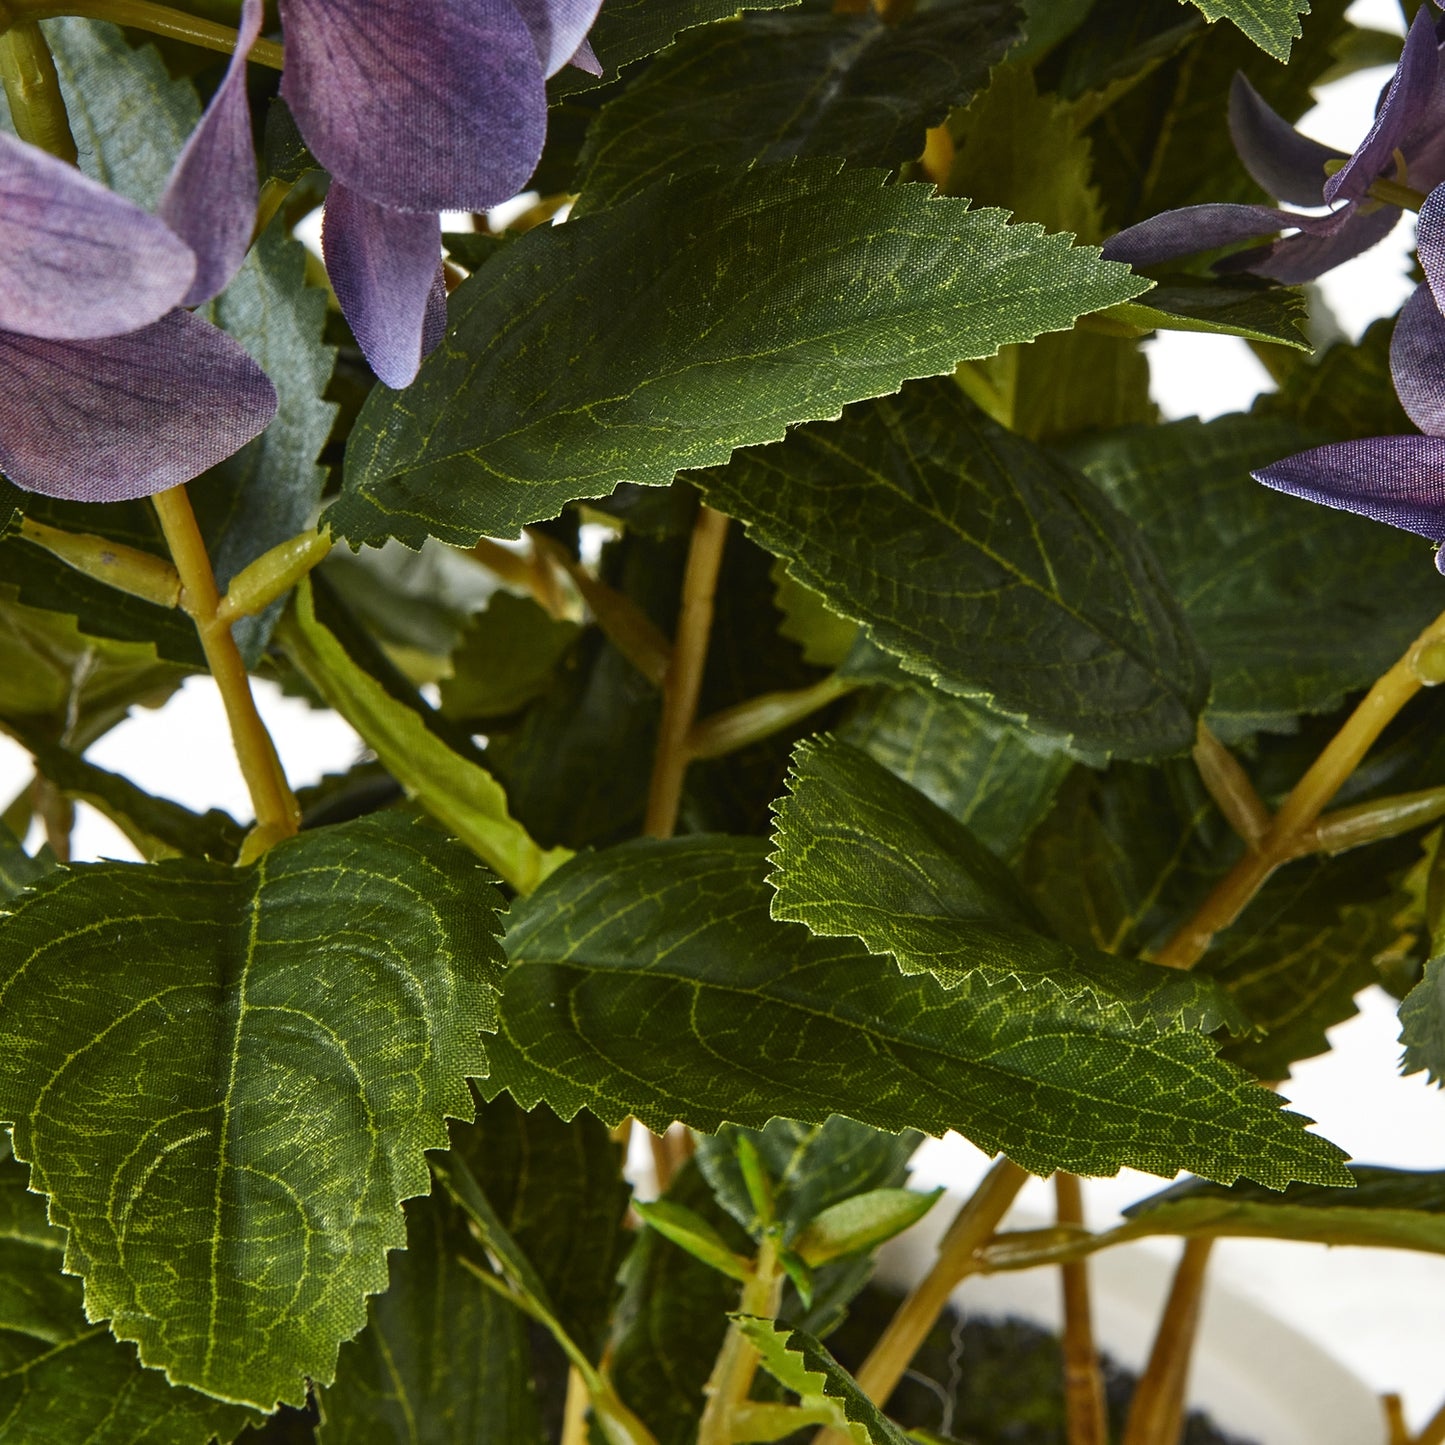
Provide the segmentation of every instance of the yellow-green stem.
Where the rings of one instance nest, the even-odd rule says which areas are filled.
[[[807,688],[763,694],[712,714],[696,723],[688,737],[687,750],[691,759],[702,759],[722,756],[770,736],[785,727],[792,725],[856,689],[859,682],[832,673]]]
[[[220,600],[208,552],[183,485],[158,494],[152,499],[182,584],[180,604],[192,619],[225,708],[238,761],[253,802],[257,824],[243,857],[248,860],[274,843],[298,832],[300,812],[269,734],[257,710],[246,668],[227,623],[220,617]]]
[[[1258,848],[1269,829],[1272,818],[1244,769],[1201,718],[1198,725],[1193,757],[1200,775],[1212,797],[1237,834],[1252,848]]]
[[[1087,1262],[1080,1260],[1060,1266],[1063,1312],[1063,1334],[1062,1343],[1066,1424],[1068,1445],[1109,1445],[1103,1378],[1094,1342]],[[1060,1171],[1055,1177],[1058,1225],[1081,1227],[1084,1223],[1081,1180],[1075,1175]]]
[[[128,594],[164,607],[174,607],[178,604],[181,585],[176,568],[161,557],[94,535],[67,532],[26,516],[21,523],[20,532],[25,539],[43,548],[74,569]]]
[[[9,0],[11,10],[31,20],[70,15],[100,20],[177,40],[228,55],[237,49],[238,35],[236,29],[148,0]],[[249,53],[249,61],[277,70],[282,69],[284,56],[282,45],[259,38]]]
[[[733,1415],[747,1400],[758,1366],[758,1351],[734,1321],[729,1327],[710,1377],[704,1389],[706,1403],[698,1431],[697,1445],[733,1445]],[[784,1275],[780,1262],[778,1244],[772,1231],[764,1235],[749,1279],[744,1283],[739,1310],[741,1314],[768,1319],[775,1318],[779,1306]]]
[[[53,57],[37,20],[21,15],[0,36],[0,72],[15,130],[20,139],[36,146],[74,166],[79,159]]]
[[[288,539],[262,554],[233,578],[218,608],[218,621],[228,626],[240,618],[256,614],[287,593],[328,555],[333,544],[328,526],[317,532],[307,532]]]
[[[1416,1438],[1415,1445],[1445,1445],[1445,1405],[1442,1406],[1424,1427]]]

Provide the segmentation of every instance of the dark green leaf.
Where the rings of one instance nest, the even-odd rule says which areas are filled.
[[[1192,420],[1126,431],[1076,445],[1068,454],[1116,505],[1138,522],[1157,554],[1198,642],[1209,658],[1214,687],[1207,718],[1221,738],[1236,738],[1260,728],[1289,729],[1299,713],[1332,710],[1350,691],[1370,685],[1440,609],[1440,587],[1425,544],[1405,532],[1283,495],[1253,482],[1250,471],[1313,445],[1318,439],[1281,419],[1237,413],[1204,423]]]
[[[212,1400],[190,1389],[168,1385],[162,1373],[141,1368],[133,1346],[117,1342],[103,1325],[89,1323],[82,1305],[82,1283],[61,1271],[66,1234],[47,1222],[44,1201],[26,1191],[25,1170],[10,1158],[8,1141],[0,1133],[0,1435],[38,1445],[137,1445],[207,1445],[214,1437],[229,1442],[254,1416],[249,1410]]]
[[[367,1330],[341,1348],[335,1382],[322,1396],[323,1423],[317,1438],[325,1445],[395,1445],[540,1445],[543,1440],[524,1315],[457,1262],[460,1255],[477,1252],[463,1212],[438,1189],[407,1204],[406,1249],[390,1255],[390,1287],[371,1301]]]
[[[857,164],[894,168],[922,153],[926,130],[979,88],[1019,34],[1021,14],[1012,0],[958,0],[917,10],[897,24],[884,24],[872,10],[845,15],[812,9],[742,16],[686,34],[601,112],[580,159],[578,211],[597,211],[635,194],[656,179],[682,171],[771,164],[797,157],[842,156]]]
[[[439,687],[442,713],[457,719],[486,719],[504,716],[525,706],[545,690],[555,669],[572,646],[580,630],[576,623],[554,619],[533,600],[498,590],[485,610],[473,616],[451,661],[452,673]]]
[[[443,1117],[472,1111],[464,1076],[486,1069],[479,1030],[491,1027],[501,958],[492,935],[497,897],[480,865],[429,825],[389,813],[283,842],[245,869],[192,862],[87,865],[54,873],[0,921],[0,1117],[14,1121],[15,1149],[68,1234],[67,1267],[85,1278],[87,1310],[176,1381],[264,1409],[305,1400],[305,1377],[328,1384],[339,1344],[363,1326],[366,1295],[386,1287],[386,1251],[404,1243],[400,1201],[428,1190],[424,1150],[445,1143]]]
[[[1130,302],[1108,309],[1102,319],[1145,330],[1199,332],[1243,337],[1251,340],[1276,343],[1309,352],[1307,299],[1300,289],[1276,285],[1250,284],[1246,278],[1225,281],[1171,282],[1161,284],[1149,293],[1147,302]]]
[[[1229,19],[1263,50],[1281,63],[1289,59],[1293,41],[1302,34],[1299,17],[1310,12],[1309,0],[1193,0],[1206,19],[1212,23],[1221,18]]]
[[[972,976],[1055,992],[1066,1000],[1088,995],[1099,1009],[1120,1008],[1139,1029],[1243,1027],[1243,1018],[1214,985],[1177,970],[1167,970],[1095,949],[1073,947],[1048,934],[1043,920],[1006,868],[970,831],[869,757],[827,737],[796,749],[789,795],[778,806],[770,880],[776,891],[771,907],[774,918],[805,924],[816,936],[860,938],[872,953],[892,956],[905,974],[928,973],[952,989]]]
[[[1209,1041],[1190,1031],[1142,1037],[1123,1019],[974,978],[947,992],[928,975],[904,976],[851,940],[825,940],[769,918],[765,843],[696,837],[668,842],[643,840],[574,860],[512,911],[507,941],[511,961],[499,1035],[488,1043],[491,1074],[478,1084],[488,1096],[506,1089],[525,1107],[543,1098],[566,1117],[585,1106],[609,1123],[632,1114],[659,1130],[675,1119],[711,1132],[727,1121],[759,1129],[777,1114],[812,1123],[839,1112],[884,1130],[956,1128],[989,1153],[1001,1149],[1036,1172],[1112,1173],[1124,1163],[1168,1175],[1185,1166],[1209,1177],[1344,1182],[1336,1147],[1301,1130],[1297,1116],[1280,1112],[1278,1100],[1214,1057]]]
[[[848,411],[841,423],[795,428],[782,445],[745,451],[730,465],[697,478],[710,502],[744,521],[755,539],[788,561],[790,571],[841,613],[866,623],[872,640],[895,655],[905,668],[952,692],[989,699],[998,710],[1027,718],[1028,726],[1073,737],[1080,745],[1135,756],[1179,752],[1190,745],[1207,688],[1205,668],[1152,554],[1137,530],[1072,469],[990,421],[949,380],[937,380]]]
[[[884,174],[815,161],[742,173],[705,173],[661,184],[604,213],[526,233],[453,295],[448,344],[434,352],[405,396],[379,388],[364,407],[348,448],[347,481],[330,523],[355,543],[394,535],[416,545],[428,534],[469,545],[481,534],[507,536],[580,497],[603,497],[624,480],[662,486],[682,469],[723,463],[736,447],[778,439],[791,423],[835,415],[842,404],[895,389],[906,378],[949,371],[957,361],[1072,325],[1078,315],[1137,296],[1149,283],[1062,238],[932,194],[929,186],[882,186]],[[839,296],[848,297],[846,321],[840,320]]]
[[[937,690],[876,688],[868,693],[837,731],[838,738],[868,754],[961,823],[998,856],[1012,859],[1047,813],[1055,793],[1073,766],[1068,757],[1048,742],[967,700],[953,698]]]
[[[0,822],[0,902],[7,902],[41,879],[49,870],[44,862],[26,853],[22,843],[4,824]]]
[[[1401,1072],[1412,1073],[1427,1069],[1430,1083],[1445,1083],[1445,958],[1437,957],[1427,961],[1423,977],[1402,1003],[1399,1012],[1401,1027],[1400,1043],[1404,1046]]]

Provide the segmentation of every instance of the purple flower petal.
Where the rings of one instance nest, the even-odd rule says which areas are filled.
[[[245,258],[255,224],[258,181],[247,86],[247,55],[261,31],[265,0],[244,0],[237,47],[225,76],[178,159],[158,208],[160,216],[190,245],[198,260],[196,277],[182,304],[195,307],[217,295],[235,275]]]
[[[123,336],[79,341],[52,341],[0,333],[0,472],[18,486],[50,496],[82,501],[117,501],[151,495],[191,479],[230,456],[268,425],[278,406],[275,392],[264,372],[235,341],[197,316],[177,309],[150,326]]]
[[[582,71],[600,78],[604,72],[604,68],[596,56],[589,40],[584,40],[570,59],[569,63]]]
[[[322,243],[327,269],[342,310],[374,372],[389,388],[402,389],[414,379],[427,345],[429,316],[435,328],[434,292],[441,258],[440,215],[403,212],[380,206],[334,181],[325,204]],[[442,313],[444,322],[445,295],[443,286]]]
[[[190,285],[197,264],[189,248],[160,220],[39,149],[0,132],[0,330],[55,340],[94,338],[121,334],[150,324],[180,303]]]
[[[1390,364],[1396,392],[1407,414],[1423,432],[1435,436],[1445,436],[1445,321],[1428,285],[1422,284],[1416,289],[1401,311],[1393,332],[1390,349]]]
[[[447,325],[447,296],[445,264],[439,259],[428,298],[423,323],[421,343],[421,355],[424,360],[444,339]]]
[[[1235,72],[1229,100],[1229,127],[1234,146],[1247,171],[1267,192],[1282,201],[1305,205],[1320,205],[1326,178],[1325,163],[1333,159],[1346,160],[1345,154],[1300,134],[1272,109],[1241,72]]]
[[[1103,244],[1102,257],[1140,266],[1216,248],[1227,244],[1268,236],[1288,227],[1312,227],[1329,218],[1308,217],[1266,206],[1229,203],[1205,203],[1162,213],[1119,232]]]
[[[1421,207],[1417,221],[1416,244],[1418,257],[1438,305],[1445,305],[1445,182],[1430,191]]]
[[[574,60],[600,10],[601,0],[513,0],[532,33],[547,76],[551,76]],[[591,73],[600,75],[600,67]]]
[[[1252,474],[1256,480],[1276,490],[1342,510],[1350,511],[1424,536],[1436,542],[1445,541],[1445,439],[1432,436],[1390,436],[1332,444],[1292,456]]]
[[[1366,195],[1371,185],[1391,167],[1394,153],[1406,135],[1413,132],[1431,106],[1438,69],[1438,48],[1430,4],[1422,4],[1408,32],[1401,58],[1370,132],[1343,168],[1330,177],[1323,192],[1327,203],[1340,199],[1360,199]]]
[[[1313,280],[1376,245],[1392,231],[1402,213],[1399,208],[1371,202],[1360,204],[1350,202],[1329,216],[1313,218],[1310,226],[1275,243],[1264,256],[1251,263],[1248,269],[1254,273],[1287,284],[1300,284]]]
[[[287,56],[281,89],[311,150],[338,181],[376,203],[408,211],[483,210],[521,191],[539,159],[546,128],[545,77],[530,30],[510,0],[281,0]]]

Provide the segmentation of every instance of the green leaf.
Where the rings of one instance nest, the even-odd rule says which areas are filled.
[[[778,806],[770,880],[776,892],[770,909],[775,918],[805,924],[816,936],[860,938],[871,953],[891,956],[905,974],[928,973],[951,990],[975,975],[990,983],[1014,981],[1025,989],[1040,988],[1068,1000],[1086,996],[1101,1010],[1119,1009],[1139,1029],[1243,1027],[1243,1018],[1215,986],[1188,974],[1071,945],[1049,935],[1043,919],[1003,864],[962,825],[866,755],[826,737],[797,747],[787,795]]]
[[[1339,1151],[1280,1110],[1278,1099],[1214,1057],[1210,1042],[1191,1031],[1142,1037],[1123,1018],[972,978],[949,992],[928,975],[905,976],[851,940],[825,940],[769,918],[762,841],[707,838],[639,841],[573,860],[510,914],[507,947],[511,963],[498,1036],[487,1044],[491,1073],[477,1084],[490,1097],[505,1089],[525,1107],[544,1099],[566,1118],[584,1106],[610,1124],[632,1114],[657,1130],[676,1119],[710,1132],[729,1122],[760,1129],[777,1114],[812,1123],[839,1112],[883,1130],[955,1128],[990,1153],[1002,1149],[1029,1170],[1108,1174],[1125,1164],[1169,1176],[1182,1167],[1222,1180],[1244,1174],[1277,1188],[1295,1178],[1344,1183]]]
[[[874,688],[836,731],[840,740],[863,751],[963,825],[996,855],[1011,860],[1047,813],[1054,796],[1074,765],[1064,753],[1009,721],[966,700],[951,697],[935,689],[909,688]]]
[[[553,673],[581,631],[576,623],[554,619],[535,602],[501,590],[494,594],[487,608],[471,617],[458,648],[451,658],[452,675],[440,683],[441,712],[455,719],[485,719],[501,717],[518,710],[545,691]]]
[[[790,572],[838,611],[865,623],[872,641],[894,655],[906,670],[1085,746],[1131,756],[1175,753],[1190,746],[1208,685],[1204,665],[1146,541],[1081,475],[985,418],[950,381],[940,379],[849,411],[840,424],[796,428],[780,446],[745,451],[727,468],[703,473],[698,479],[709,502],[743,521],[756,541],[787,560]]]
[[[386,1251],[405,1242],[400,1202],[429,1188],[423,1150],[445,1144],[444,1117],[471,1113],[465,1077],[486,1068],[479,1030],[492,1027],[501,960],[492,933],[498,897],[471,857],[424,822],[384,813],[283,842],[246,868],[191,862],[89,865],[59,871],[20,899],[0,924],[0,1118],[13,1120],[16,1156],[30,1163],[32,1187],[50,1196],[51,1218],[69,1231],[65,1267],[84,1278],[86,1309],[173,1381],[263,1409],[305,1400],[305,1378],[329,1384],[339,1344],[363,1326],[366,1295],[386,1288]]]
[[[786,1387],[799,1395],[805,1403],[825,1403],[834,1407],[835,1426],[860,1445],[909,1445],[905,1437],[880,1411],[819,1341],[802,1331],[779,1328],[773,1321],[735,1314],[734,1319],[759,1352],[763,1367]]]
[[[741,16],[685,34],[603,110],[590,131],[580,162],[578,213],[599,210],[632,196],[659,177],[684,171],[772,164],[798,157],[842,156],[857,164],[894,168],[922,153],[926,130],[987,82],[989,70],[1018,38],[1022,15],[1012,0],[966,0],[914,11],[896,24],[884,24],[871,9],[857,15],[807,9]]]
[[[1209,22],[1213,23],[1221,18],[1228,18],[1261,49],[1282,63],[1288,61],[1293,43],[1302,33],[1299,17],[1310,13],[1309,0],[1193,0],[1197,7]]]
[[[857,637],[858,624],[832,611],[818,594],[789,575],[781,559],[775,559],[770,575],[775,585],[774,603],[782,616],[778,631],[783,636],[799,645],[806,663],[835,669],[846,660]]]
[[[335,1383],[322,1395],[321,1445],[391,1445],[402,1440],[419,1445],[541,1445],[543,1437],[524,1315],[457,1262],[460,1255],[477,1252],[463,1212],[438,1190],[432,1196],[408,1201],[406,1249],[390,1255],[390,1287],[371,1301],[367,1330],[341,1348]]]
[[[270,548],[309,529],[319,503],[326,474],[316,461],[330,434],[338,407],[323,397],[332,375],[336,352],[322,340],[328,300],[324,289],[306,284],[306,250],[290,235],[284,217],[277,217],[259,239],[236,277],[213,305],[213,321],[240,343],[271,377],[278,395],[279,412],[263,433],[189,486],[219,583],[223,588],[240,570]],[[232,630],[248,661],[259,655],[281,610],[279,601],[260,615],[240,620]]]
[[[1400,1067],[1406,1075],[1427,1069],[1429,1082],[1439,1084],[1445,1081],[1445,958],[1435,957],[1426,963],[1423,977],[1401,1004],[1399,1014],[1401,1025],[1400,1043],[1405,1047]]]
[[[448,344],[432,354],[407,392],[373,391],[351,436],[343,495],[328,514],[332,526],[355,544],[394,535],[415,546],[428,534],[470,546],[480,535],[507,536],[578,498],[606,496],[622,481],[663,486],[681,469],[722,464],[736,447],[779,439],[791,423],[834,416],[844,403],[895,390],[904,379],[948,371],[960,360],[1072,325],[1077,316],[1136,296],[1150,283],[1063,238],[933,194],[927,185],[883,185],[884,173],[814,160],[741,173],[704,173],[657,185],[607,212],[526,233],[452,295]]]
[[[9,1144],[0,1134],[0,1435],[41,1445],[86,1441],[90,1445],[206,1445],[214,1438],[229,1442],[254,1417],[251,1412],[166,1383],[161,1373],[140,1367],[133,1346],[116,1341],[105,1327],[86,1320],[80,1282],[61,1271],[66,1234],[47,1222],[44,1201],[26,1191],[25,1170],[9,1158]]]
[[[281,642],[289,657],[327,702],[357,730],[395,779],[431,813],[518,890],[526,892],[569,856],[565,849],[541,850],[509,813],[505,791],[492,775],[460,755],[427,726],[419,712],[396,699],[378,680],[355,663],[335,635],[317,617],[308,578],[297,587],[291,610],[282,623]]]
[[[730,1249],[719,1232],[697,1213],[683,1205],[666,1199],[660,1199],[650,1204],[639,1202],[634,1206],[644,1222],[661,1235],[716,1271],[734,1280],[745,1281],[751,1273],[750,1260]]]
[[[4,824],[0,822],[0,903],[7,902],[40,880],[50,870],[45,863],[27,853],[21,842]]]
[[[1160,284],[1149,293],[1147,302],[1127,302],[1104,311],[1099,319],[1146,331],[1165,330],[1237,336],[1252,340],[1276,343],[1308,353],[1308,302],[1301,289],[1267,284],[1252,284],[1246,277],[1223,280],[1189,282],[1176,280]]]
[[[816,1266],[832,1259],[871,1250],[909,1228],[927,1213],[943,1192],[939,1189],[929,1192],[907,1189],[875,1189],[845,1199],[822,1211],[795,1241],[796,1252],[809,1265]]]
[[[1076,445],[1068,454],[1116,505],[1138,522],[1156,552],[1199,644],[1209,659],[1214,688],[1206,718],[1226,741],[1262,728],[1287,731],[1300,713],[1332,710],[1350,692],[1370,685],[1439,611],[1439,590],[1425,544],[1407,533],[1272,491],[1251,480],[1250,471],[1313,445],[1320,439],[1281,419],[1237,413],[1204,423],[1192,420],[1124,431]]]

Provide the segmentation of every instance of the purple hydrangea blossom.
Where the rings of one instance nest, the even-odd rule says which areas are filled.
[[[1430,5],[1424,4],[1411,25],[1398,66],[1384,95],[1369,133],[1350,157],[1302,135],[1275,113],[1242,75],[1235,76],[1228,115],[1232,139],[1245,168],[1261,187],[1283,201],[1301,205],[1340,205],[1324,215],[1309,215],[1262,205],[1208,203],[1165,212],[1118,233],[1104,246],[1105,257],[1143,266],[1250,239],[1265,243],[1224,261],[1218,269],[1245,270],[1289,284],[1311,280],[1377,244],[1394,228],[1401,208],[1370,198],[1371,187],[1379,180],[1394,180],[1426,191],[1445,180],[1445,68]],[[1339,167],[1327,176],[1325,167],[1334,161]]]
[[[163,222],[33,146],[0,133],[0,471],[17,486],[52,496],[85,501],[123,500],[152,494],[193,478],[235,452],[269,423],[278,405],[268,378],[238,344],[203,320],[178,309],[195,282],[197,257]]]

